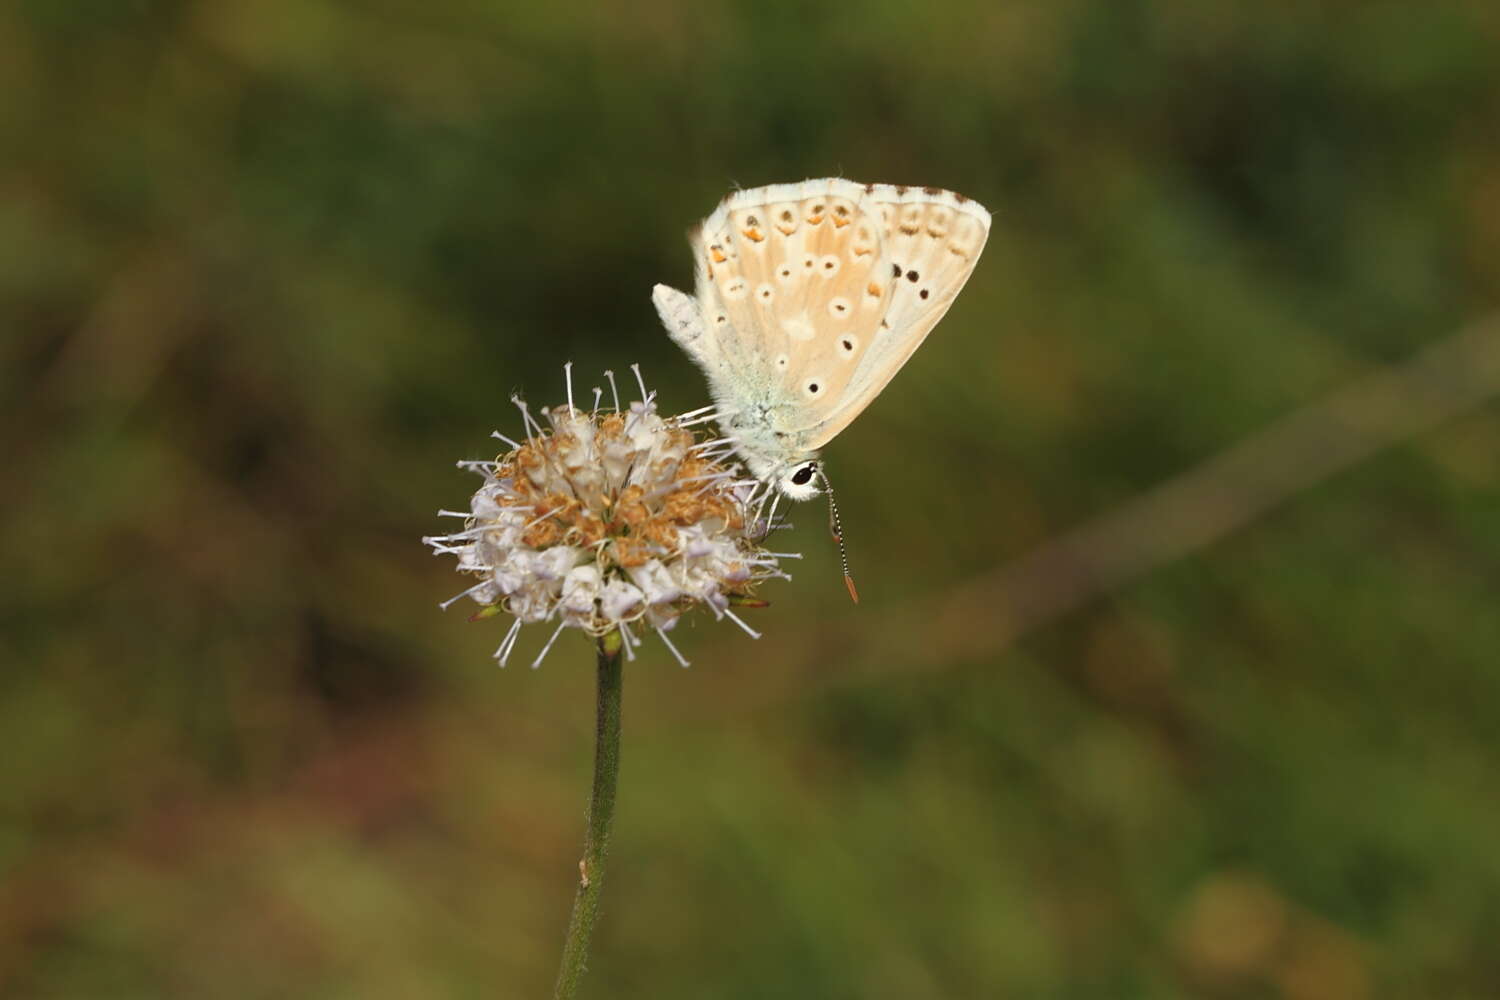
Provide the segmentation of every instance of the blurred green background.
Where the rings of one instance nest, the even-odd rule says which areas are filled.
[[[854,6],[656,1],[613,7],[433,0],[20,0],[0,7],[0,474],[6,597],[0,631],[0,993],[12,997],[534,997],[548,995],[575,879],[592,748],[592,661],[569,634],[539,672],[493,665],[504,624],[435,607],[465,584],[419,543],[478,481],[453,466],[492,455],[489,430],[516,431],[511,392],[561,399],[561,363],[590,373],[640,362],[669,413],[706,402],[698,373],[664,336],[649,301],[652,284],[689,285],[685,231],[732,187],[838,174],[863,181],[943,185],[986,203],[997,219],[978,271],[934,338],[829,453],[864,603],[853,607],[838,578],[820,504],[799,509],[795,581],[765,589],[761,642],[705,620],[678,632],[693,669],[683,671],[654,642],[626,675],[624,766],[608,890],[585,994],[594,997],[1436,997],[1500,996],[1500,407],[1478,399],[1407,429],[1408,405],[1391,394],[1367,461],[1325,470],[1316,407],[1482,319],[1500,300],[1500,8],[1488,1],[1205,4],[1202,0],[1064,0]],[[1288,413],[1313,407],[1300,447],[1257,452],[1256,476],[1312,470],[1231,532],[1222,514],[1259,488],[1215,479],[1203,508],[1133,527],[1117,516],[1162,483],[1213,473],[1224,450],[1256,440]],[[1028,555],[1086,524],[1090,549],[1145,553],[1062,584]],[[1014,616],[1010,599],[1072,589],[1049,613]],[[545,630],[526,630],[517,661],[533,656]]]

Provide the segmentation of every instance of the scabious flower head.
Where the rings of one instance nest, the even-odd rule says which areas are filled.
[[[601,408],[602,391],[595,389],[591,411],[574,406],[569,364],[568,404],[540,411],[549,428],[537,423],[524,403],[515,399],[527,429],[524,443],[507,440],[512,449],[491,462],[460,462],[485,477],[467,512],[440,512],[465,519],[463,531],[423,539],[437,552],[457,555],[459,571],[478,577],[478,582],[442,606],[467,595],[485,607],[476,618],[507,612],[515,619],[495,655],[504,666],[523,624],[558,622],[533,666],[538,666],[562,630],[573,627],[596,637],[618,630],[628,658],[639,641],[630,627],[654,628],[679,662],[688,665],[666,635],[686,612],[698,605],[758,636],[730,607],[748,601],[759,581],[785,575],[775,554],[761,547],[766,525],[749,508],[757,483],[717,460],[723,443],[695,439],[692,415],[663,418],[636,371],[642,398],[621,410],[610,372],[614,408]]]

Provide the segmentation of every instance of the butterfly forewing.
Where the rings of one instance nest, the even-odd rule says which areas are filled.
[[[974,269],[989,232],[990,213],[974,201],[941,189],[870,185],[868,191],[871,214],[877,218],[882,247],[893,283],[884,315],[869,350],[863,355],[836,407],[814,431],[808,443],[811,448],[821,448],[853,420],[893,378],[944,315]]]

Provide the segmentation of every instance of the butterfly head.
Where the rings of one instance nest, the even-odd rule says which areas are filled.
[[[830,532],[839,549],[845,582],[852,600],[857,604],[859,597],[850,573],[841,522],[832,487],[819,461],[815,458],[805,458],[794,462],[772,479],[781,494],[795,501],[807,500],[826,492],[829,506],[829,526]]]
[[[814,458],[794,463],[777,475],[774,481],[778,490],[789,499],[799,501],[807,500],[820,494],[822,475],[819,462]]]

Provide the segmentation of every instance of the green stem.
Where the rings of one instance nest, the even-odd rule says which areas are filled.
[[[594,775],[583,857],[579,865],[580,879],[565,940],[560,970],[554,994],[555,1000],[566,1000],[573,997],[585,970],[589,945],[604,879],[606,853],[614,809],[618,771],[621,716],[621,637],[617,631],[600,639],[598,646],[598,689]]]

